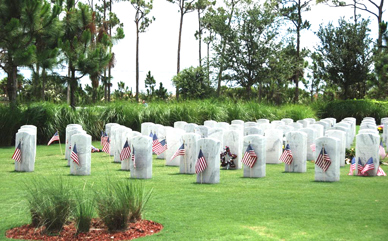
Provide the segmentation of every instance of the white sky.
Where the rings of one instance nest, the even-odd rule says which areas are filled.
[[[175,92],[171,82],[172,77],[176,75],[178,35],[179,27],[179,14],[177,5],[170,3],[165,0],[154,0],[153,9],[150,14],[157,19],[149,26],[146,32],[140,34],[139,60],[140,68],[139,87],[141,91],[145,91],[144,78],[149,70],[156,80],[156,88],[160,87],[158,82],[162,82],[164,87],[170,92]],[[121,40],[114,46],[113,51],[117,60],[115,68],[112,69],[113,82],[113,89],[117,88],[117,82],[122,81],[135,92],[135,81],[136,75],[135,71],[136,49],[136,32],[134,20],[135,12],[130,2],[126,2],[113,3],[113,10],[124,24],[125,39]],[[301,46],[311,49],[318,43],[318,39],[313,33],[319,29],[319,24],[324,23],[332,22],[336,24],[338,19],[343,16],[347,19],[353,16],[353,9],[349,7],[341,8],[335,8],[322,5],[312,6],[311,11],[303,13],[303,19],[310,21],[311,29],[302,31]],[[193,35],[198,27],[198,21],[196,12],[185,14],[183,25],[181,52],[180,69],[187,68],[191,66],[198,66],[198,42]],[[372,30],[371,37],[377,39],[377,22],[376,17],[365,12],[359,11],[363,18],[370,18],[371,21],[370,28]],[[206,57],[206,45],[202,43],[202,57]],[[28,79],[30,74],[28,70],[22,69],[21,71]],[[83,84],[90,84],[89,77],[81,79]],[[6,76],[4,72],[0,72],[0,79]]]

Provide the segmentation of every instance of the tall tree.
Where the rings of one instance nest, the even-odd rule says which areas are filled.
[[[275,47],[278,47],[274,40],[277,34],[277,29],[274,23],[275,15],[267,5],[261,7],[255,4],[244,6],[244,11],[240,11],[236,15],[237,22],[232,26],[232,30],[235,35],[234,40],[226,51],[225,53],[230,61],[230,68],[228,68],[232,80],[234,80],[246,89],[247,98],[251,98],[251,90],[252,86],[257,84],[259,87],[259,98],[261,101],[262,95],[262,89],[264,80],[268,74],[269,60],[274,53]]]
[[[36,47],[33,43],[36,32],[44,28],[52,22],[57,17],[60,12],[60,6],[56,5],[51,6],[49,2],[36,0],[4,0],[0,2],[0,67],[8,74],[7,83],[7,91],[10,102],[12,106],[16,105],[17,76],[18,66],[29,66],[35,60]]]
[[[289,30],[291,32],[296,33],[296,55],[297,59],[296,60],[297,66],[294,71],[294,77],[292,81],[295,83],[295,96],[294,100],[296,103],[299,99],[299,80],[302,76],[303,70],[303,64],[304,62],[301,56],[301,49],[300,45],[301,37],[301,31],[310,27],[309,21],[305,20],[303,22],[302,13],[310,10],[310,3],[314,0],[278,0],[279,6],[279,12],[284,18],[292,23],[293,27],[290,27]]]
[[[340,7],[352,7],[356,10],[357,9],[368,13],[376,17],[377,18],[377,22],[378,36],[377,43],[378,51],[380,52],[382,48],[382,44],[384,29],[383,30],[384,26],[383,16],[384,10],[383,8],[384,4],[384,0],[354,0],[350,1],[332,0],[317,0],[317,3],[326,3],[333,6]]]
[[[184,15],[191,12],[195,10],[195,1],[197,0],[167,0],[167,1],[178,5],[180,14],[179,34],[178,38],[178,42],[177,61],[177,75],[180,71],[180,59],[181,41],[182,31],[183,25],[183,21]],[[179,99],[179,91],[177,86],[176,91],[176,98]]]
[[[202,58],[201,54],[202,50],[201,46],[202,42],[202,36],[203,32],[207,25],[202,23],[202,18],[204,17],[200,16],[210,7],[215,5],[216,1],[202,0],[197,0],[197,1],[195,4],[195,8],[197,9],[198,19],[198,31],[196,31],[195,36],[198,40],[199,46],[199,67],[202,67]]]
[[[96,40],[95,30],[96,28],[93,21],[93,15],[91,8],[87,5],[83,4],[79,2],[77,7],[75,7],[74,0],[67,0],[65,9],[66,13],[63,20],[65,34],[60,41],[60,46],[65,60],[69,67],[70,76],[68,78],[68,82],[70,86],[70,105],[75,108],[75,94],[78,84],[78,80],[87,74],[92,76],[101,72],[108,64],[112,56],[108,53],[107,48],[111,43],[107,35],[103,33],[97,36],[100,40]]]
[[[139,33],[141,33],[145,32],[148,27],[155,19],[154,17],[148,17],[149,14],[153,7],[153,3],[152,0],[148,2],[144,0],[131,0],[131,3],[134,8],[136,12],[135,16],[136,32],[136,101],[139,101]]]
[[[356,24],[349,22],[342,18],[338,22],[338,27],[334,27],[332,23],[325,27],[321,25],[317,34],[321,42],[317,49],[317,50],[323,58],[324,64],[325,64],[324,69],[328,74],[329,80],[341,88],[342,92],[341,96],[345,99],[363,96],[365,93],[356,94],[362,90],[358,87],[368,79],[368,75],[370,71],[372,60],[372,56],[371,45],[372,41],[368,34],[368,21],[363,20]],[[349,91],[351,87],[353,87],[353,91]]]

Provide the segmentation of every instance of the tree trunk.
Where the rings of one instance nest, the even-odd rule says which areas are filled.
[[[178,45],[177,60],[177,74],[179,74],[180,70],[180,58],[181,40],[182,28],[183,24],[183,20],[184,14],[182,10],[183,10],[183,5],[181,8],[180,26],[179,29]],[[176,98],[178,101],[179,97],[179,90],[177,86],[176,88]],[[182,5],[184,4],[184,1],[182,1]]]
[[[259,102],[263,101],[262,100],[262,81],[260,81],[259,84]]]
[[[382,49],[382,33],[383,35],[382,29],[382,25],[381,27],[382,20],[383,8],[384,0],[381,0],[380,6],[378,8],[378,39],[377,44],[378,48],[378,52],[380,53]]]
[[[209,59],[210,61],[209,55],[210,57],[210,41],[207,45],[207,80],[210,81],[210,63]]]
[[[71,83],[70,78],[71,78],[70,63],[69,61],[68,73],[67,88],[67,104],[71,104],[71,86],[70,88]]]
[[[71,61],[69,67],[70,71],[70,75],[71,74],[69,82],[70,82],[70,105],[74,110],[76,105],[75,100],[75,93],[77,86],[77,81],[75,77],[75,69],[72,64]]]
[[[222,74],[224,66],[223,67],[224,59],[224,54],[226,47],[226,43],[225,39],[221,39],[222,43],[222,47],[220,63],[220,67],[218,75],[217,95],[218,98],[220,95],[221,88]],[[233,16],[234,10],[234,8],[236,4],[233,0],[232,2],[232,7],[230,15],[228,21],[228,22],[227,26],[229,30],[229,28],[231,24],[231,20]]]
[[[136,22],[136,102],[139,102],[139,21],[138,19]]]
[[[43,66],[42,73],[42,81],[41,96],[41,100],[44,101],[45,101],[45,91],[46,79],[47,73],[46,75],[46,70]]]
[[[7,74],[8,74],[7,85],[7,90],[9,101],[12,107],[16,106],[17,88],[17,67],[18,66],[12,65]]]
[[[298,15],[297,34],[297,68],[295,76],[295,97],[294,102],[297,103],[299,99],[299,84],[300,72],[299,70],[301,62],[300,57],[300,29],[302,24],[301,11],[301,4],[300,0],[298,0]]]
[[[110,86],[111,74],[111,66],[109,63],[108,70],[108,76],[109,84]],[[112,36],[112,32],[111,25],[109,25],[109,36]],[[110,6],[109,11],[112,12],[112,0],[110,0],[109,4]],[[110,46],[109,49],[110,55],[112,52],[112,46]],[[110,88],[109,86],[109,89],[108,98],[110,102]],[[105,96],[106,94],[106,88],[105,90]]]
[[[199,24],[198,31],[199,47],[199,67],[202,67],[201,62],[202,57],[201,56],[201,41],[202,43],[201,34],[201,21],[200,10],[198,7],[198,26]]]
[[[40,92],[39,90],[39,86],[41,86],[40,79],[40,67],[38,62],[36,65],[36,69],[35,76],[33,76],[33,96],[38,100],[40,95],[39,92]]]

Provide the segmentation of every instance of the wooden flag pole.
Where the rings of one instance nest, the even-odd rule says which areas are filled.
[[[183,156],[184,160],[184,169],[186,175],[187,173],[187,155],[186,154]],[[185,145],[185,143],[183,140],[183,145]]]
[[[200,174],[201,182],[202,185],[202,171]]]
[[[57,129],[59,139],[58,137],[59,140],[59,144],[61,153],[62,156],[63,154],[63,152],[62,151],[60,137],[59,132]]]

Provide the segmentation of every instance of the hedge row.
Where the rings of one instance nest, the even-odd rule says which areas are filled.
[[[119,123],[139,132],[143,122],[151,122],[171,127],[175,121],[184,121],[192,123],[201,124],[206,120],[211,120],[227,122],[238,119],[246,121],[255,121],[261,118],[272,120],[279,120],[283,118],[292,118],[294,121],[310,117],[318,119],[328,117],[334,117],[339,121],[346,117],[356,117],[358,123],[366,116],[374,117],[379,124],[381,117],[388,116],[388,102],[382,102],[366,100],[357,100],[337,101],[326,103],[318,102],[310,106],[294,105],[272,106],[250,102],[219,101],[213,100],[176,102],[152,102],[146,107],[142,105],[128,102],[117,102],[105,105],[83,107],[73,110],[66,105],[57,105],[50,103],[36,103],[14,109],[4,106],[0,106],[0,127],[2,134],[0,141],[0,146],[8,146],[14,143],[15,134],[21,125],[34,125],[38,127],[38,144],[46,144],[57,129],[63,143],[65,136],[66,125],[73,123],[81,124],[86,131],[96,140],[100,139],[100,134],[106,123]]]

